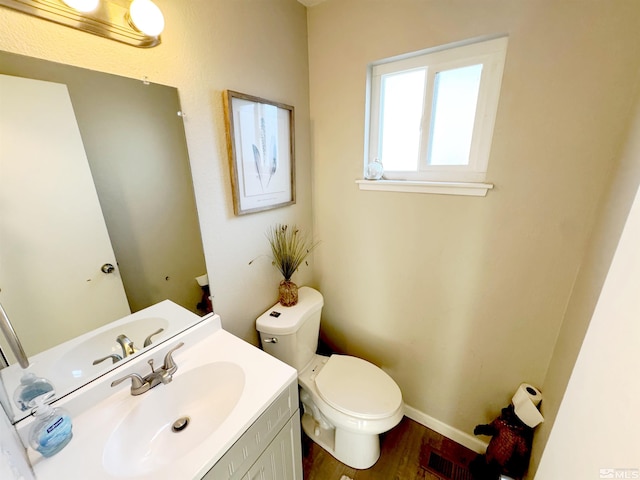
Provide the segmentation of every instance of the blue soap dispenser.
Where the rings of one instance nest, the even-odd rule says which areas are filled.
[[[54,392],[50,392],[34,399],[31,403],[35,405],[34,411],[35,421],[31,429],[29,436],[29,442],[32,448],[39,452],[45,457],[50,457],[54,455],[64,448],[70,441],[72,437],[72,424],[70,416],[68,412],[61,408],[53,408],[45,402],[54,396]]]
[[[25,372],[22,377],[19,385],[14,394],[14,400],[20,409],[20,410],[25,411],[32,407],[33,407],[33,401],[35,398],[54,391],[54,388],[50,381],[41,377],[37,377],[33,372]]]

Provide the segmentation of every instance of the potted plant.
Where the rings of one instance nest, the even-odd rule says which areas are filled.
[[[290,226],[281,224],[277,224],[269,229],[266,235],[270,244],[272,255],[272,263],[280,272],[285,279],[279,283],[279,302],[284,306],[292,306],[298,303],[298,286],[290,280],[294,273],[305,260],[309,254],[317,245],[308,238],[308,236],[294,225]]]

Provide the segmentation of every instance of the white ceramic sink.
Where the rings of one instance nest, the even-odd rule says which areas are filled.
[[[200,479],[209,470],[283,391],[298,379],[296,370],[223,330],[218,315],[213,315],[152,349],[142,352],[120,367],[108,372],[90,384],[53,404],[69,410],[73,421],[73,438],[65,448],[48,459],[29,448],[28,453],[38,480],[58,480],[62,478],[90,478],[94,480],[118,480],[123,478],[141,480],[179,480]],[[144,376],[151,371],[147,360],[152,358],[156,367],[162,365],[166,352],[181,342],[185,344],[172,354],[178,368],[169,384],[160,384],[143,394],[134,396],[130,392],[131,382],[127,380],[112,388],[111,382],[133,372]],[[25,444],[33,418],[28,418],[17,425],[19,434]],[[172,431],[172,424],[183,417],[189,417],[189,424],[179,432]]]
[[[141,399],[116,427],[106,442],[103,457],[104,468],[113,475],[124,477],[134,477],[152,473],[179,459],[217,429],[235,407],[244,389],[245,377],[242,367],[230,362],[213,362],[196,368],[182,374],[177,372],[175,378],[170,384],[158,386],[143,395]],[[177,423],[179,427],[172,428]]]

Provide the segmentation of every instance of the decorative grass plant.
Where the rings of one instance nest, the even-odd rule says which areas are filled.
[[[300,266],[304,262],[311,251],[316,247],[318,243],[313,241],[295,225],[289,225],[277,224],[268,230],[266,235],[270,245],[272,253],[272,263],[281,273],[285,279],[280,283],[279,291],[280,295],[279,301],[283,306],[292,306],[296,304],[298,300],[297,285],[291,281],[291,277]]]

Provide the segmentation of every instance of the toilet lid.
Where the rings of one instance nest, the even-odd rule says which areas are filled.
[[[402,402],[402,397],[400,389],[391,377],[378,367],[360,358],[333,354],[315,378],[315,383],[320,397],[334,408],[344,413],[367,419],[384,418],[394,413],[400,406]]]

